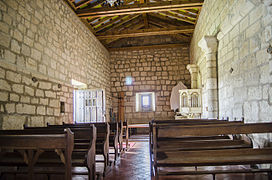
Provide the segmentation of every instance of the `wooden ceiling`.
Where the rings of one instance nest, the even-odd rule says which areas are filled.
[[[118,40],[126,38],[134,38],[146,36],[173,36],[180,39],[190,39],[199,15],[204,0],[118,0],[115,5],[111,6],[104,0],[65,0],[75,12],[79,18],[83,21],[99,40],[107,47],[111,47],[111,44],[116,43]]]

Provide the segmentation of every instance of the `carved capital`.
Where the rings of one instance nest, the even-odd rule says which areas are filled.
[[[217,44],[218,46],[217,38],[214,36],[205,36],[199,41],[198,45],[202,50],[206,54],[212,53],[217,51]]]
[[[195,73],[199,72],[198,71],[198,66],[195,64],[189,64],[185,67],[188,69],[190,73],[190,74]]]

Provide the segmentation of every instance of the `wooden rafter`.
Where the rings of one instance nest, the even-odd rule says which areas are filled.
[[[117,23],[112,25],[111,27],[105,30],[104,31],[104,32],[113,31],[120,27],[122,25],[140,16],[141,15],[137,14],[135,15],[131,15],[127,18],[121,19],[120,22]]]
[[[163,22],[167,23],[177,26],[183,26],[186,24],[182,21],[176,20],[177,19],[170,18],[166,16],[164,16],[158,13],[151,13],[150,16],[151,18],[152,16],[155,17],[160,20],[165,21]]]
[[[116,38],[133,37],[147,36],[160,35],[165,35],[183,33],[193,33],[194,29],[192,26],[185,26],[187,27],[173,29],[169,29],[165,28],[161,29],[148,29],[133,31],[129,31],[120,33],[106,34],[97,34],[97,38],[101,40],[104,39]]]
[[[202,4],[203,4],[203,0],[188,0],[184,1],[173,1],[157,3],[149,3],[141,4],[125,5],[120,7],[114,8],[116,7],[108,8],[88,8],[80,9],[76,11],[77,15],[82,18],[94,17],[111,16],[121,15],[130,14],[137,14],[142,13],[157,12],[175,10],[184,9],[201,8]]]
[[[75,3],[75,5],[76,9],[80,8],[82,6],[87,4],[91,2],[93,0],[84,0],[86,1],[81,1],[77,3]]]
[[[174,28],[178,26],[172,24],[168,22],[166,22],[163,20],[157,17],[153,16],[150,15],[149,18],[150,23],[152,23],[158,25],[162,27],[166,27],[164,28],[170,27]]]
[[[186,18],[190,18],[191,19],[196,20],[196,17],[198,17],[187,12],[179,11],[170,11],[170,12],[182,15],[183,16]]]
[[[97,0],[97,1],[93,3],[89,3],[89,4],[88,3],[87,1],[86,5],[87,3],[88,5],[85,7],[79,10],[82,10],[92,8],[97,6],[105,2],[105,0]],[[76,6],[78,7],[77,10],[80,9],[78,8],[84,5],[82,3],[80,6]],[[92,1],[88,1],[90,2]]]
[[[133,27],[136,25],[141,25],[145,26],[144,25],[142,22],[141,24],[142,20],[140,16],[139,17],[132,19],[132,20],[125,23],[124,23],[118,27],[119,28],[115,30],[117,31],[121,31],[127,28],[128,28],[131,30],[135,30],[137,29],[130,29]]]
[[[125,17],[124,16],[120,16],[114,19],[112,19],[106,23],[103,24],[94,30],[97,32],[98,32],[102,30],[111,25],[112,25],[118,21],[123,20],[121,19]]]
[[[94,27],[95,27],[102,24],[106,21],[112,18],[110,17],[104,17],[106,18],[101,19],[103,18],[97,19],[99,20],[91,25]]]
[[[186,22],[191,24],[195,24],[195,22],[187,18],[182,17],[176,14],[177,13],[164,12],[160,12],[160,14],[170,17],[174,18],[178,20]]]

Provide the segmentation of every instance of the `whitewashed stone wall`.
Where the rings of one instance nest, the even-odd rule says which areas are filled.
[[[218,68],[219,108],[219,117],[228,116],[232,119],[236,117],[239,118],[243,116],[246,122],[263,122],[272,121],[272,59],[272,55],[266,52],[269,45],[272,45],[272,0],[240,0],[236,1],[230,0],[205,0],[205,2],[198,20],[191,44],[190,52],[192,61],[199,65],[201,73],[204,92],[204,107],[203,111],[205,111],[206,95],[205,89],[207,76],[205,67],[206,61],[203,53],[197,45],[200,39],[205,35],[216,36],[218,40],[217,63]],[[258,140],[262,139],[260,135]],[[265,135],[264,139],[268,137]]]
[[[23,124],[27,124],[31,126],[44,126],[47,122],[54,124],[73,121],[73,88],[71,85],[71,78],[88,84],[88,88],[102,88],[106,89],[107,95],[107,103],[109,106],[110,92],[110,77],[109,54],[108,52],[68,6],[64,1],[54,0],[0,0],[0,129],[21,129]],[[60,101],[65,102],[65,113],[60,113]],[[34,76],[38,81],[36,82],[31,81]]]

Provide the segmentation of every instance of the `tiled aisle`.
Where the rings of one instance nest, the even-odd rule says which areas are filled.
[[[104,180],[150,180],[150,167],[149,150],[148,146],[149,146],[148,142],[136,142],[136,144],[132,147],[127,152],[123,154],[117,162],[115,166],[113,166],[111,170],[107,175]]]

